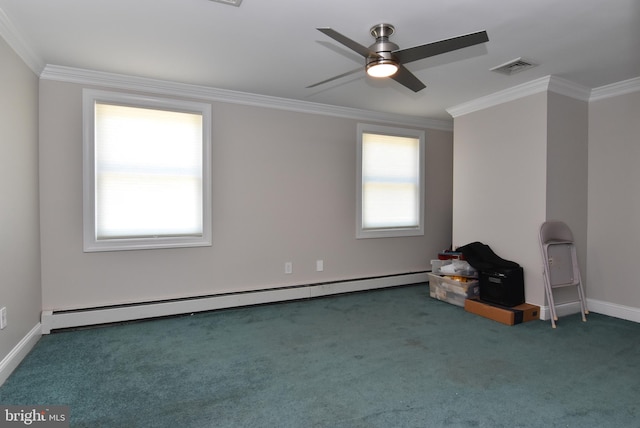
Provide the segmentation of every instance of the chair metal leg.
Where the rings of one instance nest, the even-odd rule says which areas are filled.
[[[556,312],[555,307],[551,286],[549,282],[548,275],[545,267],[545,272],[543,273],[545,284],[545,288],[547,300],[549,305],[551,322],[552,328],[556,328],[556,322],[558,319]]]
[[[577,285],[579,300],[580,300],[581,310],[582,321],[585,322],[587,321],[586,316],[588,313],[587,305],[586,304],[585,297],[581,282],[579,281]]]

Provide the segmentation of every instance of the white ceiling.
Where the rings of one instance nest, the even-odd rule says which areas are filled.
[[[243,0],[240,7],[204,0],[0,0],[0,34],[40,67],[48,64],[124,74],[325,104],[439,119],[451,119],[445,109],[548,75],[556,76],[588,88],[595,88],[640,76],[640,0],[383,0]],[[490,39],[487,43],[407,64],[408,68],[427,85],[427,89],[414,93],[390,79],[375,80],[360,72],[312,89],[306,86],[363,66],[362,58],[318,31],[316,27],[331,27],[365,46],[374,43],[368,29],[378,23],[391,23],[397,30],[391,39],[402,49],[485,29]],[[540,65],[509,77],[489,70],[493,67],[522,56]]]

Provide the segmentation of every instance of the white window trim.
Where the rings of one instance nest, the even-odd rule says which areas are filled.
[[[421,130],[393,127],[378,125],[359,123],[357,127],[357,166],[356,179],[357,183],[356,190],[356,239],[371,238],[381,238],[415,236],[419,236],[424,235],[425,175],[425,132]],[[371,228],[367,229],[362,227],[362,199],[363,195],[362,184],[362,165],[363,133],[371,133],[402,137],[419,138],[419,225],[415,227],[379,228]]]
[[[83,89],[83,222],[84,252],[91,252],[189,247],[212,246],[211,206],[211,104],[195,102],[89,89]],[[148,107],[168,110],[200,113],[203,117],[203,183],[202,187],[203,195],[203,235],[196,237],[189,236],[179,237],[130,238],[103,240],[96,240],[95,192],[94,122],[95,118],[94,107],[96,102],[109,102],[137,107]]]

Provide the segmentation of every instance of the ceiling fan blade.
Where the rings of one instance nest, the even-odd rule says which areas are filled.
[[[369,56],[378,56],[377,53],[345,36],[339,33],[331,28],[316,28],[321,32],[361,55],[366,58]]]
[[[423,83],[412,73],[405,67],[399,63],[399,69],[395,74],[391,76],[392,79],[410,89],[414,91],[414,92],[418,92],[427,86]]]
[[[306,87],[307,88],[312,88],[341,78],[355,73],[358,72],[362,71],[362,67],[358,67],[358,68],[341,74],[311,85]]]
[[[435,42],[410,48],[400,50],[393,53],[396,58],[403,64],[433,56],[460,49],[489,41],[486,31],[482,31]]]

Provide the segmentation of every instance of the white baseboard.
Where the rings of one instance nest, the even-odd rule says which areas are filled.
[[[597,313],[640,323],[640,308],[631,307],[612,303],[593,299],[587,299],[588,307],[591,312]]]
[[[576,314],[580,313],[581,309],[579,300],[574,302],[570,302],[555,305],[557,317],[561,317],[569,315]],[[545,320],[551,320],[551,314],[550,307],[547,305],[541,307],[540,314],[540,319]]]
[[[163,302],[153,302],[111,307],[72,311],[43,311],[41,316],[42,334],[49,334],[51,330],[111,323],[199,312],[220,309],[318,297],[329,295],[397,286],[424,282],[428,281],[427,272],[421,272],[398,275],[360,279],[265,290],[209,296]]]
[[[41,323],[37,323],[29,332],[5,357],[0,363],[0,386],[7,380],[11,373],[12,373],[40,339],[42,330]]]
[[[640,308],[636,308],[588,298],[587,299],[587,307],[589,312],[596,313],[613,317],[623,319],[640,323]],[[555,305],[558,317],[580,313],[581,309],[578,301]],[[550,320],[550,310],[549,306],[542,306],[540,317],[543,320]]]

